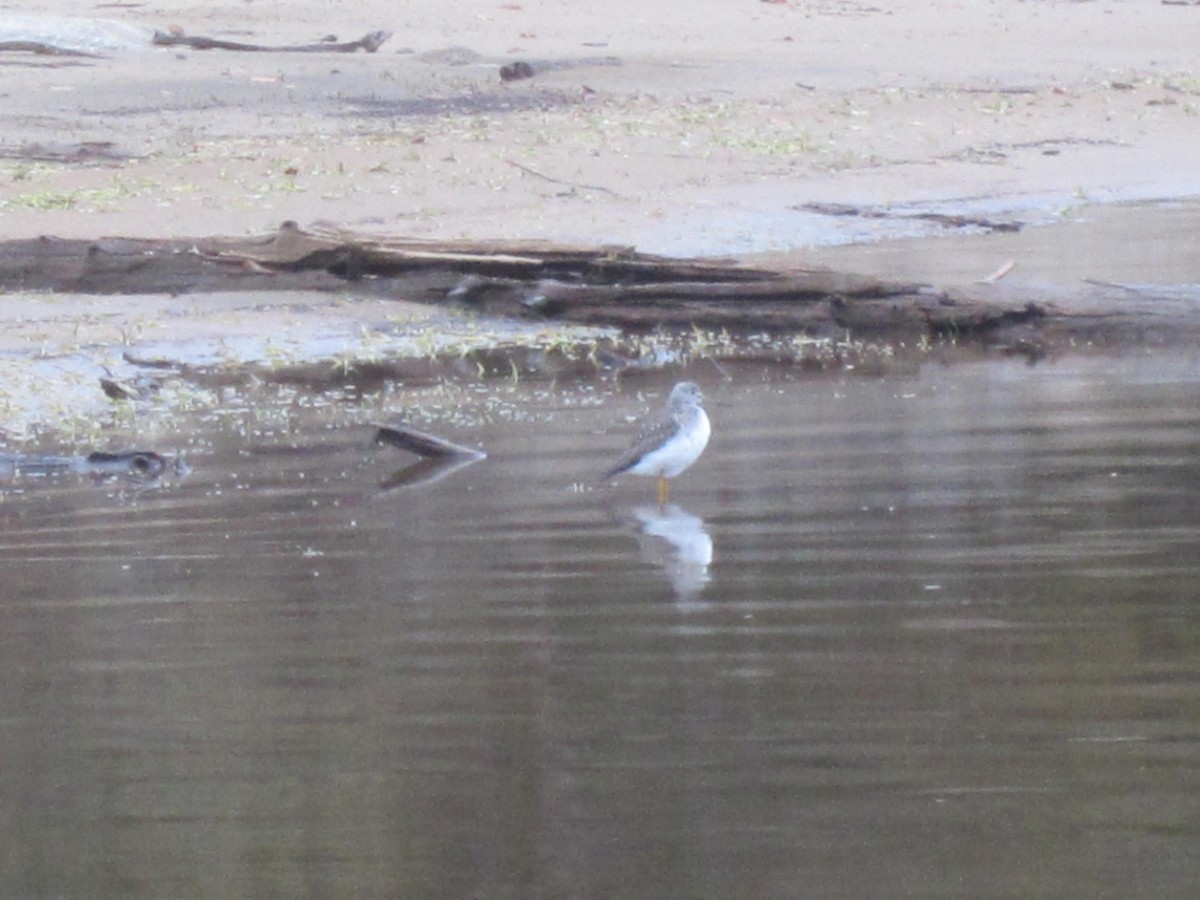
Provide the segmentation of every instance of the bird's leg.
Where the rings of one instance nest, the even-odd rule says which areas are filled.
[[[662,476],[658,476],[657,483],[657,490],[659,506],[663,508],[666,504],[669,494],[669,484],[668,479]]]

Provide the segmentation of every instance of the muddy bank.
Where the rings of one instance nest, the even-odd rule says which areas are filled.
[[[306,229],[287,223],[276,232],[256,238],[107,238],[93,241],[46,237],[0,243],[0,318],[5,324],[0,350],[6,432],[11,436],[49,428],[87,435],[121,409],[192,407],[219,403],[222,392],[267,382],[352,397],[445,378],[473,381],[623,376],[708,361],[715,365],[764,360],[819,371],[897,372],[926,362],[1001,353],[1036,361],[1065,352],[1157,347],[1197,338],[1196,285],[1138,285],[1095,280],[1036,286],[1006,279],[955,286],[808,267],[653,255],[618,246],[582,247],[535,241],[445,241],[369,237],[337,229]]]
[[[183,240],[112,238],[95,241],[47,238],[0,243],[0,372],[4,435],[18,444],[52,431],[73,446],[100,446],[110,428],[141,440],[169,421],[174,410],[254,408],[259,384],[286,386],[327,403],[385,403],[392,393],[445,382],[485,387],[500,381],[625,378],[700,365],[711,374],[748,360],[814,373],[905,374],[927,363],[1012,354],[1034,363],[1064,353],[1152,349],[1197,338],[1196,287],[1088,282],[1036,287],[1018,282],[935,287],[921,282],[821,269],[662,257],[619,247],[570,247],[542,242],[453,242],[367,239],[344,232],[307,232],[290,225],[264,237]]]

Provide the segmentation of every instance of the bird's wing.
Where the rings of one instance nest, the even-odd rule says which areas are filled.
[[[631,445],[605,474],[603,478],[610,478],[623,472],[634,466],[646,455],[666,442],[679,430],[680,426],[673,416],[665,414],[649,422],[640,429]]]

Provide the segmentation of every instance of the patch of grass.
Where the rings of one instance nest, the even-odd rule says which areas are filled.
[[[723,134],[714,137],[713,144],[750,153],[755,155],[782,158],[791,158],[810,155],[820,149],[817,143],[806,131],[793,134],[777,131],[769,133]]]
[[[58,190],[51,188],[39,191],[24,192],[0,203],[2,208],[21,208],[47,211],[56,210],[76,210],[87,212],[113,207],[131,198],[151,195],[162,191],[157,183],[149,178],[133,179],[117,176],[108,183],[99,187]]]
[[[0,202],[4,208],[19,208],[45,211],[71,209],[77,208],[80,198],[80,192],[76,190],[62,191],[47,190],[38,192],[20,194],[8,200]]]

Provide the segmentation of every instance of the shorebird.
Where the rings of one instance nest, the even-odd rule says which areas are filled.
[[[681,382],[674,387],[669,396],[666,406],[656,415],[645,420],[630,447],[603,476],[604,480],[628,472],[633,474],[656,477],[659,506],[665,506],[669,493],[668,479],[678,476],[697,460],[707,445],[711,432],[710,422],[701,405],[703,396],[699,388],[692,382]]]

